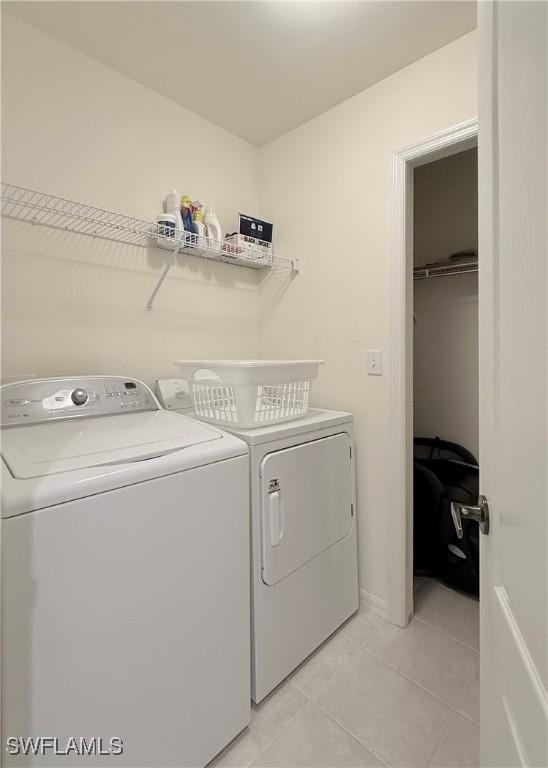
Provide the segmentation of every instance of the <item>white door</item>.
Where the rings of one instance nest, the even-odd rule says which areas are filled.
[[[261,483],[262,579],[267,586],[275,584],[350,533],[353,524],[351,443],[348,434],[343,433],[271,453],[264,457],[260,468]]]
[[[482,538],[481,629],[481,766],[548,766],[548,637],[547,418],[547,59],[547,4],[543,2],[479,2],[480,63],[479,202],[480,239],[480,448],[482,493],[489,499],[491,532]]]

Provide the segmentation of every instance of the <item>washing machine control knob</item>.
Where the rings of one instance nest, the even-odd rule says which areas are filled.
[[[71,399],[74,404],[78,406],[83,405],[88,401],[88,393],[83,388],[77,388],[72,391],[71,395]]]

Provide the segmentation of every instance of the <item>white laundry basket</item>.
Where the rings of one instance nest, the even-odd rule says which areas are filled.
[[[174,363],[180,368],[182,378],[186,379],[191,390],[195,415],[204,420],[222,425],[249,428],[292,420],[306,415],[308,409],[311,383],[317,375],[319,366],[323,361],[313,360],[290,361],[242,360],[179,360]]]

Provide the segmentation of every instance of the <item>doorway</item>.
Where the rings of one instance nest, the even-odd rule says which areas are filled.
[[[476,505],[479,497],[479,424],[478,229],[478,153],[475,147],[414,168],[413,191],[413,561],[414,580],[413,605],[415,617],[441,629],[475,650],[479,649],[479,527],[477,522],[461,517],[457,504]]]
[[[474,521],[452,519],[450,500],[468,505],[475,505],[479,496],[478,353],[478,203],[477,147],[420,166],[414,170],[413,261],[413,409],[414,557],[415,585],[420,577],[435,578],[467,594],[479,595],[479,529]]]
[[[392,388],[392,457],[390,469],[392,480],[392,491],[388,518],[389,565],[388,618],[397,625],[406,626],[413,614],[413,412],[414,408],[413,381],[414,221],[414,187],[415,169],[476,148],[478,131],[477,119],[473,119],[418,142],[395,153],[393,157],[393,203],[391,285],[391,337],[392,355],[391,366]]]

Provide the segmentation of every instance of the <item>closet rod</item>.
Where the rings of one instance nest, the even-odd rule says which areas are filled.
[[[413,279],[417,280],[448,276],[459,274],[478,273],[478,262],[469,262],[471,263],[450,265],[446,264],[442,265],[424,266],[414,268],[413,273]]]

